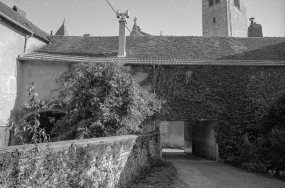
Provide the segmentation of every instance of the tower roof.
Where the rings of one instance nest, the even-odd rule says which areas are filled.
[[[55,35],[64,36],[69,36],[69,34],[67,28],[65,24],[65,18],[63,22],[63,23],[56,33],[55,34]]]
[[[151,35],[142,31],[141,30],[139,26],[138,27],[136,22],[137,20],[136,16],[134,19],[134,23],[132,31],[130,35],[131,36],[149,36]]]

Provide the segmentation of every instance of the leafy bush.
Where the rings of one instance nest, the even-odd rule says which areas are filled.
[[[50,135],[46,133],[46,130],[40,126],[40,120],[39,122],[40,115],[40,111],[44,109],[52,109],[57,106],[61,106],[62,105],[53,100],[40,100],[37,98],[38,94],[35,90],[36,88],[33,83],[30,83],[29,87],[27,87],[28,94],[29,100],[20,108],[16,110],[14,110],[14,113],[20,112],[22,114],[31,114],[28,116],[21,116],[20,114],[18,121],[14,116],[14,120],[13,118],[9,119],[8,124],[9,128],[14,134],[14,136],[19,137],[22,143],[22,144],[27,143],[32,143],[30,144],[49,142],[50,140]]]
[[[50,141],[50,135],[46,133],[46,130],[40,126],[40,111],[44,109],[51,109],[58,107],[66,112],[66,116],[61,121],[54,122],[54,118],[49,119],[56,124],[51,132],[53,136],[53,141],[60,140],[78,139],[139,133],[142,129],[145,122],[154,118],[155,113],[159,111],[161,107],[161,102],[155,96],[144,89],[131,77],[130,68],[115,62],[102,62],[100,63],[82,63],[72,64],[67,71],[62,74],[58,81],[61,87],[59,99],[55,100],[39,100],[37,97],[36,88],[32,82],[28,89],[28,93],[29,99],[22,108],[15,110],[24,114],[30,114],[29,116],[21,117],[20,120],[10,119],[9,126],[16,137],[20,137],[23,143],[41,143]]]
[[[60,93],[60,98],[66,107],[66,116],[61,120],[56,123],[52,133],[57,135],[57,140],[63,140],[100,137],[130,133],[139,133],[142,122],[160,110],[161,103],[155,96],[144,89],[134,80],[130,74],[130,67],[128,67],[116,62],[103,62],[99,63],[80,63],[74,64],[58,79],[58,83],[61,85],[62,89]]]

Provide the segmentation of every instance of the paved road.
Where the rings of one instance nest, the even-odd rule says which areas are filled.
[[[167,149],[163,154],[163,157],[167,160],[172,162],[176,168],[178,172],[178,179],[175,184],[174,188],[238,188],[285,188],[285,182],[274,179],[268,178],[257,174],[251,173],[246,172],[237,168],[224,164],[206,160],[188,155],[178,150],[171,150]]]

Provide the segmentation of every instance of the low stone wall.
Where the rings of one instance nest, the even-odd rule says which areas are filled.
[[[35,145],[28,145],[24,148],[23,146],[13,146],[0,149],[0,163],[3,167],[0,171],[1,182],[0,187],[10,187],[17,178],[17,186],[22,187],[30,186],[33,187],[45,187],[45,185],[49,187],[106,187],[110,188],[115,187],[122,187],[134,180],[141,170],[149,166],[150,162],[157,160],[159,157],[159,134],[150,134],[148,135],[131,135],[90,139],[67,141],[55,142],[47,144],[39,144],[35,149]],[[13,170],[18,173],[15,174]],[[7,173],[9,170],[10,174]]]

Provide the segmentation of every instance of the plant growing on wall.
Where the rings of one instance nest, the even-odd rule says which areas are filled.
[[[52,132],[56,135],[58,140],[75,139],[98,137],[124,134],[127,133],[139,133],[141,125],[143,121],[152,116],[160,109],[161,103],[155,96],[144,89],[131,77],[130,68],[119,63],[115,62],[103,62],[99,63],[82,63],[72,64],[68,70],[57,80],[61,87],[60,98],[66,107],[66,116],[57,122]]]
[[[268,169],[276,169],[280,171],[285,169],[284,156],[284,138],[285,94],[285,69],[278,67],[275,68],[269,67],[196,67],[194,68],[174,69],[158,68],[154,71],[149,73],[156,90],[158,96],[167,101],[165,107],[169,109],[167,113],[162,113],[162,119],[173,120],[187,120],[211,119],[216,121],[216,139],[219,145],[219,156],[227,162],[236,166],[252,171],[268,171]]]

